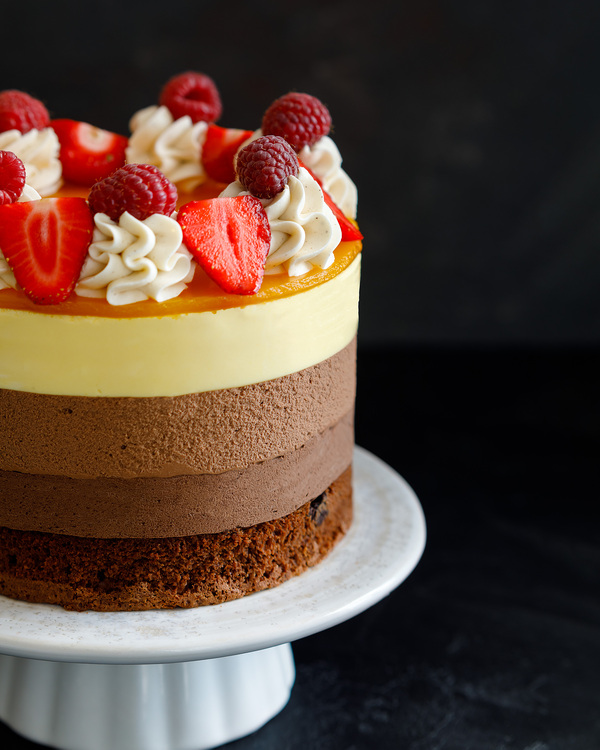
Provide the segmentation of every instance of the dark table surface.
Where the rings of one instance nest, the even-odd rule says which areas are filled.
[[[358,443],[379,456],[405,477],[418,494],[427,519],[428,539],[424,556],[410,577],[386,599],[352,620],[293,644],[297,674],[289,705],[259,732],[226,746],[241,750],[592,750],[600,748],[600,526],[598,460],[600,441],[600,352],[589,350],[360,350],[356,425]],[[9,748],[32,748],[36,745],[0,726],[0,737]]]

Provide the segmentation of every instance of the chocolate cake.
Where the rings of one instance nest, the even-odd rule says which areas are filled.
[[[72,610],[138,610],[215,604],[275,586],[322,560],[351,525],[353,426],[361,237],[353,221],[353,186],[337,162],[332,174],[331,155],[337,151],[328,137],[322,106],[308,99],[276,105],[276,115],[306,107],[318,125],[306,125],[309,135],[291,148],[283,134],[229,130],[158,105],[135,117],[127,149],[118,141],[123,163],[104,177],[87,177],[93,188],[64,179],[43,198],[26,182],[18,196],[0,208],[0,594],[27,601],[57,604]],[[198,141],[193,168],[171,172],[166,158],[138,128],[159,128],[155,141],[175,126]],[[137,216],[140,179],[152,196],[152,208]],[[267,196],[257,187],[269,158],[276,162],[270,173]],[[55,154],[64,169],[67,158],[63,139]],[[0,162],[0,187],[14,174]],[[53,123],[36,123],[46,143]],[[140,141],[145,144],[144,165],[135,160]],[[78,247],[64,247],[76,230]],[[214,147],[215,137],[236,147]],[[51,255],[53,267],[48,273],[43,260]],[[55,132],[65,138],[64,120]],[[36,171],[23,162],[27,178]],[[113,208],[115,192],[123,202]]]

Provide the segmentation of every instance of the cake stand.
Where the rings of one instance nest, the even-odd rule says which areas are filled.
[[[256,731],[280,711],[288,701],[295,675],[290,642],[343,622],[384,598],[409,575],[419,560],[425,544],[425,522],[419,501],[407,483],[384,462],[361,448],[355,448],[354,469],[355,519],[349,532],[321,564],[278,587],[231,602],[197,609],[115,613],[68,612],[57,606],[30,604],[0,597],[0,719],[26,738],[63,750],[207,750]]]

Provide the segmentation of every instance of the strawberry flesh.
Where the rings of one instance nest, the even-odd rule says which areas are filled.
[[[18,283],[28,297],[37,304],[57,304],[65,300],[71,293],[79,277],[93,235],[93,217],[85,199],[77,197],[62,197],[0,205],[0,248]]]
[[[66,119],[57,119],[49,123],[56,133],[60,143],[60,158],[62,166],[63,177],[67,180],[80,185],[89,186],[106,177],[116,169],[124,165],[125,161],[125,150],[128,144],[128,140],[125,136],[101,129],[87,123]]]
[[[207,129],[204,144],[202,150],[202,163],[207,174],[212,180],[228,184],[235,180],[234,157],[240,146],[251,137],[253,131],[221,127],[211,123]]]
[[[228,198],[215,198],[189,202],[180,209],[177,219],[182,228],[184,243],[207,275],[225,291],[234,294],[255,294],[260,288],[264,274],[265,261],[270,247],[271,234],[269,221],[260,201],[255,197],[247,195]]]

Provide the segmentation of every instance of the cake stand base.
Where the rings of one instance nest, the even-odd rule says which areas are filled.
[[[219,605],[189,609],[136,612],[69,612],[52,605],[32,604],[0,597],[0,719],[28,739],[63,750],[200,750],[216,747],[256,731],[288,703],[294,679],[294,665],[290,643],[338,624],[369,608],[396,588],[412,572],[424,549],[426,528],[421,506],[407,482],[379,459],[356,446],[354,456],[354,520],[347,534],[321,563],[278,587]]]
[[[207,660],[178,663],[135,665],[87,664],[47,661],[0,655],[0,718],[15,731],[34,741],[65,750],[208,750],[254,732],[281,711],[289,699],[295,675],[291,644],[284,644],[264,650]]]

